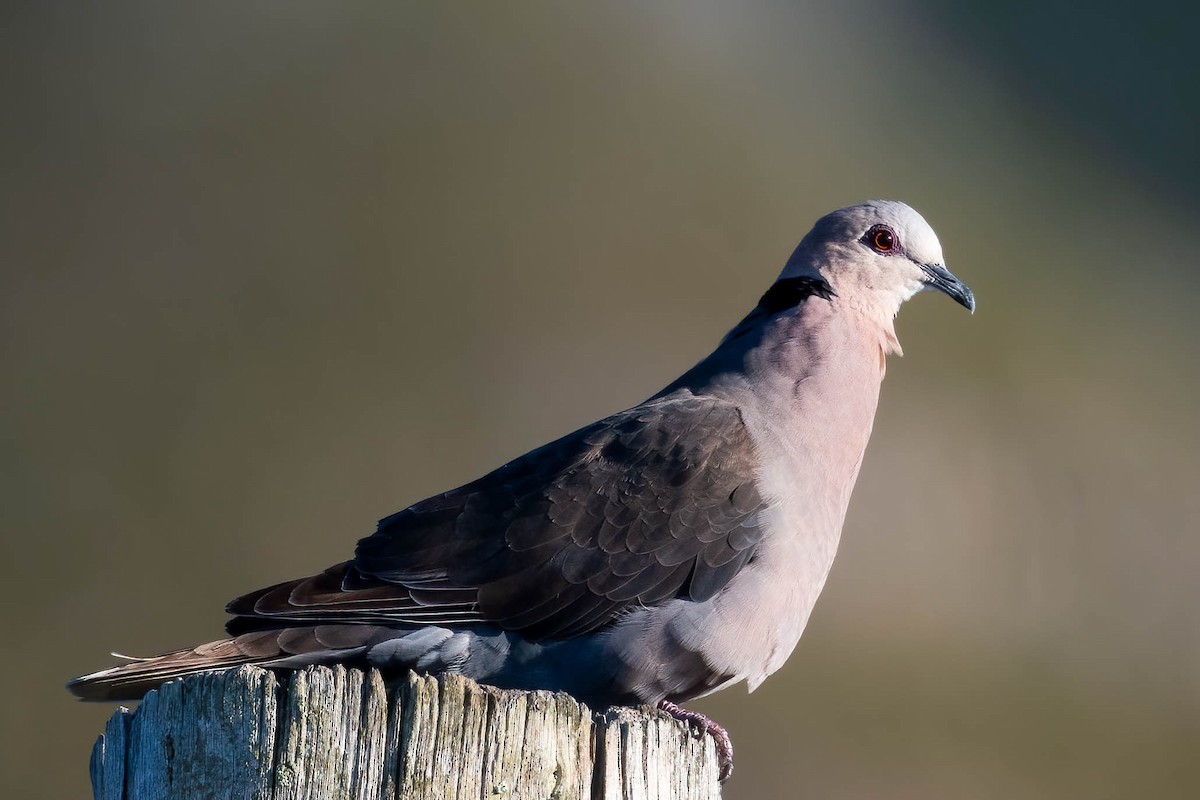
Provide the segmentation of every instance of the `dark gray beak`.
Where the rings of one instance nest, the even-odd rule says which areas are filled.
[[[944,293],[966,308],[973,314],[975,310],[975,298],[971,289],[940,264],[922,264],[921,267],[927,276],[926,284],[930,287]]]

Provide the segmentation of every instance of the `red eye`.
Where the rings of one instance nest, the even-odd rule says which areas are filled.
[[[867,234],[866,238],[871,247],[878,252],[883,253],[892,253],[897,247],[897,240],[893,231],[889,228],[885,226],[878,226],[871,229]]]

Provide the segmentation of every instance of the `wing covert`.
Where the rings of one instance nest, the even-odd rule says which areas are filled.
[[[680,391],[606,418],[525,455],[462,487],[428,498],[382,520],[374,534],[359,541],[354,560],[316,577],[270,588],[233,602],[230,612],[256,618],[311,618],[315,616],[432,624],[492,623],[534,639],[574,636],[604,627],[630,607],[655,605],[680,596],[703,602],[717,592],[748,562],[762,536],[757,517],[765,504],[756,487],[754,449],[735,405]],[[238,630],[254,627],[253,620],[233,621]]]

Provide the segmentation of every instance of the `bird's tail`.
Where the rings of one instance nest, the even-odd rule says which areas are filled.
[[[225,669],[247,664],[254,664],[269,667],[288,667],[320,662],[329,658],[347,655],[347,650],[312,646],[313,628],[293,628],[285,630],[257,631],[148,658],[127,658],[130,662],[73,679],[66,685],[69,691],[81,699],[89,701],[120,701],[140,699],[145,693],[172,679],[207,671]],[[308,637],[307,647],[286,647],[290,644]]]

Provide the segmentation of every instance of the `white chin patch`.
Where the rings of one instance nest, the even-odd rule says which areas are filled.
[[[913,281],[900,289],[899,294],[902,302],[907,301],[920,292],[930,288],[928,285],[920,281]]]

